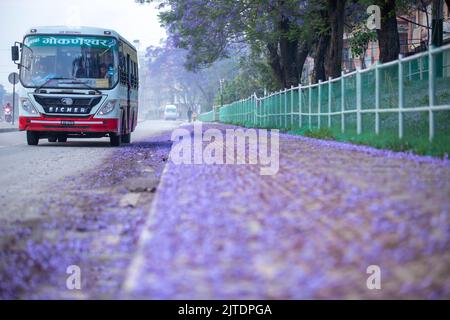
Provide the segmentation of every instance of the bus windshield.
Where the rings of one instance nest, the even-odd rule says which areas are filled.
[[[117,54],[118,50],[117,40],[112,37],[91,36],[47,35],[34,35],[25,37],[22,53],[21,73],[20,71],[22,84],[26,87],[40,87],[38,86],[57,88],[86,88],[85,84],[97,89],[107,89],[112,87],[118,82]],[[66,81],[74,79],[78,81]]]

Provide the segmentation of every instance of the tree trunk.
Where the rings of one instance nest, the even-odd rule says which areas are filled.
[[[327,49],[327,57],[325,63],[325,71],[327,76],[335,78],[341,75],[342,60],[343,42],[344,20],[344,16],[345,6],[346,0],[327,0],[327,10],[328,22],[330,26],[330,35],[329,40],[330,42]]]
[[[310,46],[308,42],[309,41],[303,41],[299,46],[298,54],[297,59],[297,67],[299,74],[299,84],[301,81],[303,68],[306,60],[308,56],[310,50]]]
[[[282,70],[280,63],[280,58],[278,52],[278,44],[277,42],[275,43],[269,43],[267,44],[268,54],[268,63],[277,81],[279,82],[280,86],[282,85],[284,81],[283,77]]]
[[[297,64],[298,52],[298,39],[289,39],[287,35],[290,30],[290,23],[288,18],[282,17],[279,24],[279,30],[281,31],[281,35],[279,40],[280,56],[280,63],[282,70],[283,78],[283,82],[282,84],[284,88],[288,88],[292,85],[297,85],[299,82],[299,72]]]
[[[296,86],[300,83],[302,70],[310,49],[307,42],[296,39],[289,38],[288,35],[292,27],[290,19],[283,14],[276,25],[279,35],[278,40],[267,44],[268,56],[268,63],[275,77],[279,83],[281,88],[288,88],[292,86]],[[278,5],[283,8],[284,2],[279,1]]]
[[[432,44],[436,47],[442,46],[443,40],[443,0],[433,0],[432,3]]]
[[[380,6],[381,12],[381,29],[377,31],[377,35],[379,44],[380,56],[380,62],[383,63],[398,59],[398,56],[400,52],[399,34],[398,33],[396,14],[396,8],[395,1],[387,0],[379,0],[375,3]]]
[[[326,76],[325,64],[327,49],[330,39],[330,34],[327,32],[325,32],[321,35],[320,35],[316,45],[314,57],[314,73],[312,81],[313,83],[317,83],[320,80],[325,81],[327,77]]]

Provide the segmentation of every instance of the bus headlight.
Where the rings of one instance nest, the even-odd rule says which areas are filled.
[[[114,110],[117,100],[109,100],[101,107],[98,113],[100,115],[105,115],[110,113]]]
[[[33,105],[31,101],[27,98],[22,98],[21,101],[21,105],[23,110],[29,114],[32,115],[38,115],[38,111],[36,109]]]

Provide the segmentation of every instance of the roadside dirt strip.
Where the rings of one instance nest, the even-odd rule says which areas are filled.
[[[145,222],[137,250],[128,269],[121,298],[215,299],[352,298],[450,298],[450,166],[448,161],[377,150],[361,146],[284,135],[280,135],[280,166],[278,174],[271,176],[260,176],[260,165],[176,165],[169,160],[150,213]],[[381,268],[381,290],[369,290],[367,286],[367,267],[375,264]],[[204,125],[202,129],[215,128],[221,131],[236,127],[221,125]]]

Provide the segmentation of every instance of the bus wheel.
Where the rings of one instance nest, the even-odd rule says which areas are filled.
[[[131,133],[127,133],[129,134],[125,134],[121,136],[121,142],[124,143],[130,143],[131,141]]]
[[[67,142],[67,137],[65,136],[61,136],[63,137],[59,137],[57,138],[58,142]]]
[[[39,141],[39,134],[37,132],[33,131],[27,131],[27,144],[30,145],[38,145]]]
[[[110,142],[111,146],[120,146],[121,144],[121,135],[115,133],[111,133],[110,136]]]
[[[57,141],[57,137],[49,137],[48,140],[48,142],[56,142]]]

